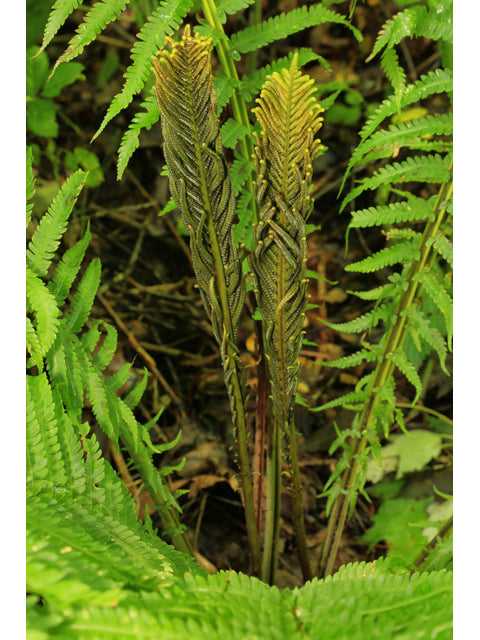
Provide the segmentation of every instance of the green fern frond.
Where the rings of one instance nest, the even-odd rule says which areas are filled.
[[[358,405],[364,402],[367,398],[366,392],[359,390],[361,391],[356,391],[350,392],[332,400],[318,407],[311,408],[310,411],[317,412],[341,406],[345,406],[350,407],[353,405]]]
[[[424,341],[437,353],[442,370],[448,375],[450,375],[446,366],[447,349],[443,338],[438,330],[431,326],[429,319],[425,315],[422,310],[417,307],[412,305],[407,311],[407,315],[410,323]]]
[[[55,0],[50,12],[45,28],[42,45],[37,55],[39,55],[48,45],[69,16],[78,7],[82,0]]]
[[[346,265],[345,270],[360,273],[371,273],[392,265],[400,263],[408,262],[417,257],[419,241],[421,239],[416,237],[412,240],[408,239],[402,242],[398,242],[377,252],[370,256],[352,264]]]
[[[86,46],[95,39],[98,34],[112,21],[122,12],[126,5],[128,0],[97,0],[90,10],[81,24],[78,28],[75,36],[71,39],[67,48],[63,54],[59,57],[54,66],[52,74],[61,63],[69,61],[81,54]],[[56,14],[56,22],[58,23],[59,14]]]
[[[235,159],[230,168],[230,174],[232,186],[235,196],[240,195],[241,191],[253,168],[253,162],[248,162],[237,152],[235,152]]]
[[[135,94],[141,91],[150,72],[152,57],[159,48],[163,46],[166,37],[171,34],[177,29],[193,4],[193,0],[164,0],[148,19],[146,23],[137,36],[137,41],[134,45],[131,52],[132,63],[128,68],[125,74],[125,82],[121,92],[116,95],[108,109],[106,114],[99,128],[96,132],[93,139],[97,137],[114,117],[129,105]]]
[[[452,2],[447,2],[440,9],[421,6],[410,7],[397,14],[386,22],[380,31],[371,54],[366,61],[370,61],[384,46],[390,48],[399,43],[406,37],[417,37],[422,36],[432,40],[438,40],[443,39],[449,41],[453,40]]]
[[[231,77],[221,71],[216,73],[214,80],[214,87],[217,98],[217,115],[219,116],[223,109],[228,103],[235,91],[240,86],[240,82],[237,78]]]
[[[444,157],[437,154],[410,157],[403,161],[394,163],[376,171],[372,177],[363,179],[358,186],[349,193],[343,201],[341,207],[341,212],[349,202],[356,198],[366,190],[372,190],[386,184],[418,181],[422,182],[443,183],[448,181],[450,177],[449,167],[451,158],[449,154]]]
[[[450,240],[446,236],[442,234],[438,234],[432,238],[432,245],[437,252],[449,265],[453,270],[453,246]]]
[[[418,139],[424,136],[432,136],[451,135],[453,131],[453,112],[447,113],[428,115],[403,122],[397,125],[390,125],[388,130],[379,131],[359,144],[355,152],[356,156],[356,162],[359,164],[367,159],[361,157],[374,149],[382,148],[386,150],[386,154],[378,157],[388,157],[403,147],[411,148],[411,145],[418,145]]]
[[[350,321],[342,323],[332,323],[320,317],[317,319],[330,328],[334,329],[342,333],[361,333],[364,331],[368,331],[375,327],[380,321],[384,321],[391,316],[390,308],[386,305],[380,305],[372,310]]]
[[[355,210],[352,214],[352,219],[349,224],[349,228],[367,228],[375,226],[391,225],[409,222],[416,222],[425,221],[432,218],[433,213],[434,197],[427,200],[420,198],[412,198],[407,201],[401,201],[360,210]]]
[[[230,148],[234,148],[237,144],[238,140],[244,137],[250,133],[247,127],[238,122],[233,118],[229,118],[221,127],[221,135],[222,143],[223,147]]]
[[[319,366],[342,368],[348,368],[356,366],[364,362],[373,362],[377,360],[380,354],[380,353],[375,344],[366,349],[367,348],[361,349],[350,355],[330,361],[324,361],[316,363]]]
[[[87,173],[78,171],[67,179],[38,225],[28,246],[27,253],[27,262],[32,272],[41,277],[45,276],[51,263],[53,256],[59,245],[60,240],[66,229],[68,219],[79,194],[85,183]]]
[[[50,292],[42,280],[27,267],[26,270],[26,290],[28,309],[33,315],[33,321],[30,326],[35,329],[37,338],[35,342],[40,348],[43,355],[46,353],[53,343],[57,334],[59,319],[58,321],[59,311],[55,298]]]
[[[52,278],[47,285],[50,292],[54,295],[59,307],[63,305],[70,291],[72,285],[77,276],[91,239],[91,235],[88,222],[84,236],[64,253],[61,259],[56,266]]]
[[[361,33],[342,16],[322,5],[318,4],[310,6],[306,6],[294,9],[288,13],[283,13],[268,19],[257,25],[252,26],[231,35],[230,42],[231,49],[240,53],[247,53],[267,45],[274,41],[288,36],[310,27],[329,22],[343,25],[351,29],[355,37],[360,41],[362,37]]]
[[[158,120],[159,115],[155,96],[152,92],[140,106],[145,110],[138,113],[134,116],[128,128],[125,132],[122,138],[118,153],[117,172],[117,179],[120,180],[131,157],[139,145],[139,137],[142,129],[149,130]]]
[[[425,270],[417,275],[417,278],[432,301],[445,320],[446,325],[449,350],[452,348],[453,324],[453,303],[452,299],[433,272],[430,270]]]
[[[26,388],[27,408],[27,441],[30,445],[27,468],[29,483],[42,481],[42,488],[52,491],[57,487],[65,484],[66,479],[62,457],[62,452],[59,445],[57,435],[58,426],[56,419],[53,398],[46,374],[42,373],[36,376],[27,376]]]
[[[424,99],[431,95],[446,92],[451,92],[453,89],[453,75],[451,70],[436,69],[421,77],[414,83],[407,86],[400,102],[400,109],[403,109],[409,105]],[[361,143],[354,152],[351,157],[342,182],[341,190],[353,166],[356,166],[363,154],[362,144],[379,126],[385,119],[395,114],[398,110],[398,105],[395,95],[386,99],[377,107],[372,115],[368,119],[360,132]]]
[[[399,62],[398,56],[394,48],[388,48],[382,53],[381,60],[381,64],[386,76],[393,88],[394,92],[397,97],[397,106],[400,111],[400,103],[401,97],[406,85],[406,76],[404,71]]]
[[[95,258],[89,264],[78,285],[71,304],[69,312],[65,315],[65,321],[68,329],[74,333],[78,333],[83,327],[89,315],[97,291],[100,284],[101,264],[99,259]]]
[[[242,9],[246,9],[249,5],[253,4],[255,0],[218,0],[215,4],[219,19],[222,24],[226,22],[226,15],[232,15],[242,10]]]
[[[402,349],[388,355],[397,368],[402,372],[410,383],[414,386],[416,393],[412,404],[416,403],[422,391],[422,381],[417,371],[413,365],[408,359],[404,351]]]
[[[117,332],[112,326],[99,320],[91,322],[91,327],[88,332],[82,336],[82,342],[86,349],[91,352],[96,351],[93,356],[94,363],[102,372],[110,363],[115,354],[117,343]],[[89,332],[95,332],[95,337],[91,344],[88,343],[87,336]],[[101,324],[105,332],[106,333],[100,334],[99,327]],[[100,345],[99,344],[100,335],[104,338]],[[98,350],[96,350],[98,344],[99,346]]]

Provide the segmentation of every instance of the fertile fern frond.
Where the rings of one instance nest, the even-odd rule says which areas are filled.
[[[157,85],[157,98],[162,117],[162,128],[165,140],[165,154],[170,174],[170,188],[181,211],[185,226],[189,231],[194,266],[205,308],[211,317],[215,336],[224,350],[224,340],[230,341],[235,339],[239,318],[243,305],[245,292],[236,250],[232,237],[232,231],[235,203],[227,168],[223,157],[219,123],[216,114],[216,99],[213,89],[213,79],[209,62],[211,42],[199,36],[192,38],[187,27],[180,43],[173,43],[171,52],[161,51],[153,62]],[[223,281],[218,284],[216,273]]]
[[[94,139],[98,136],[109,122],[124,109],[129,105],[134,95],[142,90],[150,71],[152,57],[159,48],[163,46],[166,37],[179,27],[184,17],[189,12],[194,0],[164,0],[148,19],[146,23],[137,36],[137,40],[132,49],[131,56],[133,62],[128,68],[125,74],[125,82],[121,92],[115,96],[99,128],[95,134]]]
[[[314,60],[321,63],[325,68],[329,68],[328,62],[309,48],[298,48],[287,56],[275,60],[271,63],[260,68],[247,75],[242,76],[240,89],[243,96],[246,101],[251,101],[255,95],[257,95],[264,83],[267,77],[275,72],[280,73],[283,68],[290,68],[293,57],[296,53],[298,62],[298,66],[301,67]]]
[[[309,194],[312,174],[312,162],[321,147],[320,141],[314,138],[322,123],[322,108],[315,102],[313,80],[302,75],[297,66],[297,59],[295,55],[289,68],[273,74],[267,79],[254,112],[261,127],[261,133],[257,138],[254,158],[257,175],[256,196],[260,211],[260,222],[255,229],[256,248],[249,258],[254,278],[254,290],[265,328],[265,348],[271,380],[275,413],[279,423],[286,431],[291,421],[295,397],[299,355],[305,310],[306,271],[306,244],[305,223],[314,204]]]
[[[294,9],[288,13],[282,13],[267,20],[257,25],[252,26],[231,35],[230,42],[231,49],[240,53],[247,53],[267,45],[274,41],[298,32],[309,27],[329,22],[343,25],[351,29],[358,41],[362,39],[361,33],[344,18],[321,4],[315,4]]]
[[[112,21],[122,12],[126,5],[128,0],[98,0],[92,7],[79,27],[75,36],[71,39],[67,48],[55,63],[54,70],[63,62],[67,62],[81,54],[86,46],[95,39],[98,34]],[[58,24],[60,15],[57,13],[55,22]],[[72,11],[71,7],[68,8]]]

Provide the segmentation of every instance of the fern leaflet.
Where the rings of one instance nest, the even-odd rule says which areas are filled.
[[[117,179],[120,180],[131,157],[139,145],[139,136],[142,129],[148,130],[158,121],[159,115],[155,97],[153,93],[140,105],[146,110],[136,114],[122,138],[118,153],[117,174]]]
[[[44,35],[41,47],[37,55],[46,48],[71,13],[78,7],[82,0],[55,0],[49,15],[47,23],[45,27]]]
[[[131,54],[133,62],[126,71],[124,86],[120,93],[115,96],[99,128],[94,135],[94,139],[100,134],[108,123],[125,108],[129,105],[134,95],[142,89],[150,72],[152,56],[163,46],[166,37],[178,28],[183,18],[193,5],[193,0],[165,0],[153,13],[137,36],[137,41],[134,45]]]
[[[382,185],[392,183],[418,181],[422,182],[443,183],[448,181],[450,177],[449,166],[451,161],[451,157],[448,153],[444,158],[437,154],[421,155],[423,156],[408,157],[405,161],[394,163],[378,170],[372,177],[363,179],[358,187],[352,190],[343,201],[341,207],[341,212],[348,203],[356,198],[366,190],[375,189]]]
[[[69,61],[81,54],[84,49],[106,26],[110,22],[116,18],[126,6],[128,0],[97,0],[88,13],[84,20],[78,28],[75,36],[70,40],[69,45],[65,51],[58,59],[55,64],[53,71],[63,62]]]
[[[320,4],[294,9],[288,13],[282,13],[256,25],[248,27],[242,31],[232,34],[230,41],[231,49],[240,53],[247,53],[267,45],[276,40],[280,39],[309,27],[329,22],[345,25],[351,29],[358,41],[362,39],[361,33],[343,17]]]

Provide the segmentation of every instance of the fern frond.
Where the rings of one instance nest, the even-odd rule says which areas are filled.
[[[51,263],[54,254],[66,229],[68,219],[79,194],[85,183],[87,175],[84,171],[78,171],[71,176],[66,181],[57,194],[53,202],[39,223],[28,246],[27,253],[27,262],[32,272],[41,277],[45,276]]]
[[[55,298],[50,292],[42,280],[27,267],[26,270],[26,287],[27,303],[30,311],[33,315],[33,321],[32,326],[36,331],[37,341],[43,355],[45,355],[55,339],[57,333],[59,321],[58,319],[59,311]]]
[[[309,192],[312,173],[311,164],[321,145],[319,140],[314,138],[322,123],[322,108],[315,102],[313,80],[302,75],[297,66],[297,57],[294,55],[290,68],[271,75],[264,86],[254,112],[261,127],[261,136],[256,136],[255,163],[257,173],[256,196],[260,211],[260,221],[255,230],[256,248],[249,258],[254,277],[254,289],[258,305],[265,324],[265,348],[271,380],[273,401],[277,420],[284,430],[290,425],[295,397],[298,362],[305,309],[306,261],[306,241],[305,222],[313,205]]]
[[[166,37],[171,34],[177,29],[193,4],[193,0],[164,0],[148,19],[146,23],[137,36],[137,41],[134,45],[131,52],[132,63],[128,68],[125,74],[125,82],[121,92],[116,95],[108,109],[106,114],[99,128],[96,132],[93,139],[97,137],[114,117],[129,105],[134,95],[141,91],[150,72],[152,57],[159,48],[163,46]]]
[[[69,312],[65,316],[65,321],[68,329],[74,333],[78,333],[83,327],[87,319],[100,283],[101,267],[100,259],[94,258],[89,264],[78,285],[71,304]]]
[[[108,366],[115,354],[117,343],[117,333],[114,327],[99,320],[91,322],[91,327],[87,333],[83,335],[81,339],[83,344],[88,351],[93,352],[96,348],[101,334],[103,338],[103,340],[97,351],[93,356],[93,360],[98,369],[102,371]],[[95,336],[90,344],[88,340],[88,335],[91,331]],[[101,324],[106,333],[100,334],[98,329]]]
[[[249,131],[247,127],[238,122],[234,118],[230,118],[221,126],[221,135],[222,143],[223,147],[230,148],[234,148],[239,140],[249,133]]]
[[[399,62],[398,56],[394,48],[388,48],[382,53],[381,60],[381,64],[388,80],[392,86],[397,99],[397,106],[400,111],[400,104],[401,96],[405,88],[406,82],[406,76],[404,71]]]
[[[44,364],[43,359],[43,350],[39,338],[30,318],[26,317],[26,345],[27,351],[30,355],[32,359],[27,362],[27,368],[33,365],[38,367],[39,372],[42,372]]]
[[[412,240],[408,239],[402,242],[398,242],[377,252],[370,256],[352,264],[346,265],[345,270],[360,273],[371,273],[389,266],[400,263],[408,262],[415,258],[418,252],[419,238],[415,238]]]
[[[375,344],[366,349],[367,348],[361,349],[350,355],[330,361],[323,361],[316,363],[319,366],[342,368],[348,368],[359,365],[364,362],[373,362],[378,359],[380,353]]]
[[[407,201],[401,201],[360,210],[355,210],[352,214],[352,219],[349,224],[349,228],[367,228],[375,226],[391,225],[408,222],[418,222],[432,219],[434,202],[435,198],[431,198],[427,200],[420,198],[412,198]]]
[[[421,77],[414,83],[407,86],[400,102],[400,110],[408,106],[433,94],[453,91],[453,75],[451,70],[436,69]],[[351,157],[342,182],[341,190],[353,166],[357,165],[361,156],[363,155],[362,144],[378,127],[385,119],[395,114],[398,110],[398,105],[395,95],[386,99],[378,106],[374,112],[368,119],[360,132],[361,143],[354,152]]]
[[[310,27],[329,22],[343,25],[351,29],[358,41],[362,39],[361,33],[342,16],[322,5],[317,4],[310,6],[306,6],[294,9],[288,13],[282,13],[256,25],[248,27],[242,31],[232,34],[230,41],[231,49],[240,53],[247,53],[267,45],[274,41],[288,36]]]
[[[412,305],[407,311],[407,316],[410,322],[423,340],[437,353],[442,370],[444,371],[446,375],[450,375],[446,367],[446,363],[447,351],[444,339],[438,330],[431,326],[429,319],[425,315],[422,310],[417,307]]]
[[[128,0],[97,0],[90,10],[81,24],[78,28],[76,33],[70,41],[68,46],[64,53],[59,57],[54,66],[52,74],[61,63],[69,61],[81,54],[86,46],[95,39],[98,34],[112,21],[122,12],[126,5]]]
[[[287,56],[278,59],[256,70],[250,74],[242,76],[240,89],[243,97],[248,102],[252,100],[254,96],[258,94],[267,77],[275,72],[280,73],[282,69],[290,67],[295,53],[298,57],[298,66],[301,67],[314,60],[320,62],[325,68],[329,68],[329,64],[324,58],[313,52],[311,48],[300,48],[294,50]]]
[[[56,487],[63,485],[66,479],[62,457],[62,452],[58,440],[57,433],[58,427],[56,419],[53,398],[46,374],[42,373],[36,376],[27,376],[26,388],[27,406],[27,441],[30,445],[28,470],[30,483],[41,481],[43,487],[53,492]]]
[[[432,238],[432,245],[437,252],[449,265],[453,270],[453,246],[450,240],[446,236],[442,234],[438,234]]]
[[[444,318],[446,325],[449,349],[451,350],[452,346],[453,324],[453,304],[452,299],[445,289],[431,270],[424,270],[416,276],[418,280],[437,308]]]
[[[367,399],[367,394],[361,390],[357,391],[350,392],[332,400],[318,407],[311,408],[310,411],[319,412],[328,409],[334,408],[340,406],[344,406],[348,407],[354,405],[358,405],[362,403]]]
[[[45,27],[42,45],[37,55],[39,55],[48,45],[66,20],[80,4],[82,0],[55,0],[55,1],[52,7]]]
[[[422,381],[417,371],[413,365],[408,359],[404,351],[402,349],[388,355],[397,368],[402,372],[410,383],[414,386],[416,393],[412,404],[416,403],[422,391]]]
[[[149,130],[158,120],[159,115],[155,96],[152,92],[140,106],[145,110],[138,113],[134,116],[128,128],[123,135],[118,152],[117,173],[117,179],[120,180],[131,157],[139,145],[139,137],[142,129]]]
[[[220,0],[215,3],[219,19],[222,24],[226,22],[226,15],[232,15],[246,8],[256,0]]]
[[[215,75],[214,82],[214,87],[217,98],[217,115],[219,116],[224,107],[226,106],[237,88],[240,86],[240,82],[237,78],[231,77],[220,71]]]
[[[423,6],[410,7],[397,14],[386,22],[380,31],[371,54],[366,60],[370,61],[384,46],[390,48],[399,43],[406,37],[415,37],[422,36],[432,40],[443,39],[449,41],[453,41],[452,8],[450,1],[439,9],[437,7],[429,9]]]
[[[387,305],[380,305],[372,310],[350,321],[342,323],[332,323],[320,317],[317,319],[330,328],[343,333],[361,333],[364,331],[370,330],[377,325],[380,321],[384,321],[391,316],[391,311]]]
[[[414,181],[438,183],[443,183],[448,181],[450,177],[449,167],[451,159],[449,154],[444,157],[437,154],[410,157],[401,162],[397,162],[382,168],[375,172],[372,177],[363,179],[358,187],[352,190],[345,198],[342,203],[340,211],[342,211],[348,203],[366,190],[375,189],[382,185],[394,183],[410,182]]]
[[[84,236],[64,253],[61,259],[56,266],[51,280],[48,283],[48,289],[54,295],[59,307],[63,305],[70,291],[72,285],[78,273],[91,239],[91,235],[88,222]]]
[[[390,125],[388,130],[379,131],[367,139],[360,143],[356,150],[356,161],[358,164],[367,160],[361,158],[373,149],[383,148],[387,153],[379,157],[387,157],[403,147],[411,148],[411,145],[416,145],[422,136],[430,136],[451,135],[453,131],[453,112],[447,113],[428,115],[403,122],[397,125]]]

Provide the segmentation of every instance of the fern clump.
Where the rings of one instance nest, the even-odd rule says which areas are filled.
[[[387,274],[387,283],[368,291],[357,292],[359,297],[374,304],[373,309],[348,322],[327,325],[346,333],[369,332],[383,323],[384,331],[379,342],[370,341],[364,336],[362,348],[354,354],[327,364],[344,368],[366,362],[375,365],[357,383],[355,391],[325,404],[317,410],[338,406],[355,409],[356,413],[351,430],[338,437],[331,450],[344,445],[344,457],[329,481],[327,511],[332,508],[327,535],[320,561],[320,571],[324,576],[330,573],[340,534],[349,508],[353,509],[357,493],[363,489],[369,450],[378,451],[379,439],[388,435],[395,421],[405,431],[402,409],[397,406],[395,373],[404,376],[414,389],[412,407],[419,400],[423,387],[418,365],[434,352],[446,374],[446,358],[452,342],[452,303],[451,292],[452,245],[449,237],[452,189],[452,113],[438,114],[410,115],[406,108],[433,95],[452,92],[452,71],[448,68],[431,71],[410,85],[393,81],[402,73],[391,70],[398,62],[397,57],[383,57],[382,64],[395,92],[383,101],[366,122],[360,133],[360,141],[348,164],[342,187],[353,168],[381,161],[381,166],[360,181],[343,199],[341,210],[370,191],[381,189],[389,195],[389,203],[352,211],[346,238],[352,229],[383,227],[388,244],[369,256],[347,266],[349,272],[369,274],[395,266],[395,271]],[[398,27],[397,36],[385,38],[382,31],[371,55],[383,49],[395,53],[394,47],[406,34],[412,37],[431,31],[447,42],[451,39],[451,22],[444,23],[445,15],[426,11],[424,7],[415,7],[399,14],[384,29],[389,30]],[[414,189],[402,190],[404,183],[433,185],[427,198],[416,194]],[[407,113],[406,122],[390,123],[389,118]],[[433,28],[439,19],[443,25],[442,29]],[[428,29],[425,21],[432,21]]]

